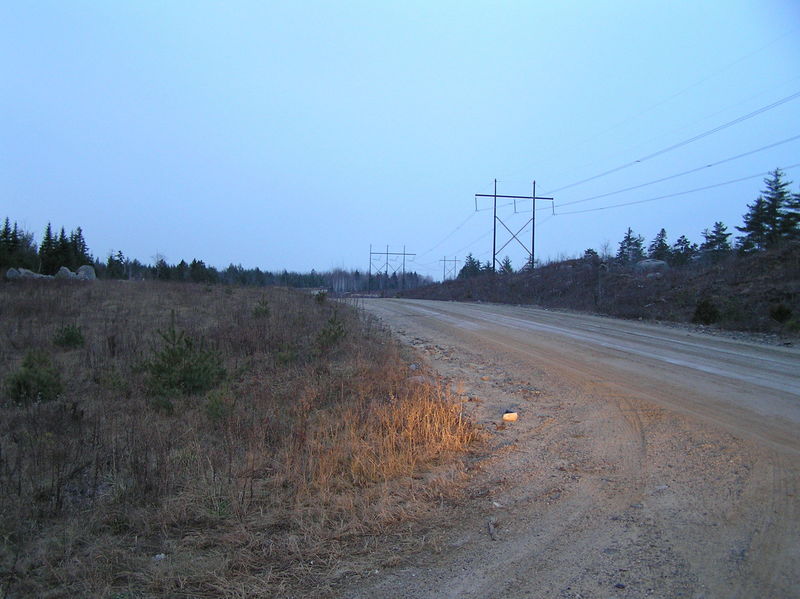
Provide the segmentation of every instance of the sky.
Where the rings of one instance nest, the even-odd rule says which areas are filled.
[[[781,166],[800,192],[800,2],[793,0],[499,2],[447,1],[347,2],[37,0],[1,3],[0,13],[0,212],[40,238],[48,221],[69,231],[80,226],[91,251],[103,260],[113,250],[149,264],[159,255],[171,263],[196,258],[221,269],[232,263],[269,270],[369,269],[371,251],[407,252],[406,268],[440,279],[469,253],[484,262],[492,259],[492,200],[474,194],[497,194],[530,196],[535,179],[537,195],[555,198],[536,202],[536,258],[541,261],[580,256],[588,248],[613,252],[629,226],[648,243],[663,226],[671,244],[681,234],[699,243],[702,231],[721,220],[731,232],[763,187],[764,173]],[[507,227],[530,248],[531,201],[498,201],[497,249],[508,241]],[[513,239],[498,253],[522,267],[528,251]],[[401,256],[391,255],[389,270],[399,268]],[[373,271],[385,258],[373,256]]]

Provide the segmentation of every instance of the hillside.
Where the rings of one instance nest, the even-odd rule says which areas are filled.
[[[633,269],[580,259],[547,264],[534,270],[507,275],[483,274],[479,276],[454,280],[403,292],[402,297],[445,300],[532,304],[547,308],[576,310],[620,317],[713,325],[722,329],[773,333],[794,336],[800,332],[800,244],[792,244],[782,248],[756,254],[741,256],[733,254],[715,263],[698,263],[670,269],[662,273],[636,273]]]

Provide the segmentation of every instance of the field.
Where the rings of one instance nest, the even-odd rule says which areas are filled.
[[[337,585],[382,565],[400,562],[405,554],[433,540],[425,530],[458,495],[465,479],[462,457],[482,440],[478,428],[462,414],[462,405],[370,318],[352,306],[281,288],[260,289],[159,283],[33,281],[0,285],[0,376],[3,385],[0,415],[0,597],[212,597],[323,596],[335,594]]]

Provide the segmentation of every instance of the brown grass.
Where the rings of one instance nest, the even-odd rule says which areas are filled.
[[[32,348],[49,352],[62,375],[64,392],[57,401],[17,403],[4,398],[0,412],[0,597],[214,597],[321,596],[333,592],[338,582],[423,543],[413,530],[440,503],[457,492],[461,476],[456,457],[479,438],[477,430],[445,389],[410,378],[400,349],[376,323],[350,307],[283,289],[264,290],[150,283],[33,281],[0,286],[0,377],[5,381]],[[145,367],[172,322],[199,346],[220,356],[228,374],[222,385],[203,394],[148,396]],[[84,347],[63,350],[52,343],[57,331],[68,325],[78,326],[86,340]]]

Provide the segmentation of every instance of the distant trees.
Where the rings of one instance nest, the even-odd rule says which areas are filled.
[[[64,228],[62,226],[57,236],[53,234],[51,223],[48,222],[42,241],[39,247],[39,271],[43,274],[55,274],[62,266],[74,270],[85,264],[91,264],[94,260],[89,252],[80,227],[73,231],[67,236]]]
[[[13,267],[13,266],[31,269],[37,268],[38,262],[38,256],[37,249],[33,241],[33,235],[21,229],[15,221],[12,226],[9,218],[7,216],[4,221],[2,229],[0,229],[0,268]]]

